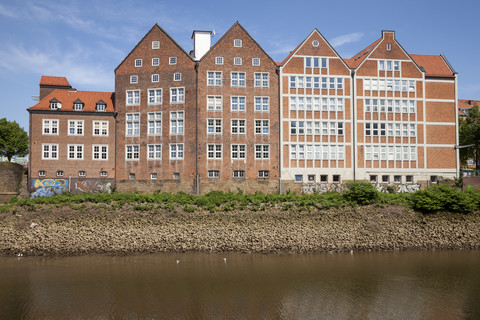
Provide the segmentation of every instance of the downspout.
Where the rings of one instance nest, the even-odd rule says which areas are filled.
[[[353,162],[352,166],[353,170],[353,179],[355,182],[356,178],[356,174],[357,160],[358,162],[356,149],[357,145],[357,138],[356,131],[357,127],[356,110],[356,103],[355,82],[355,70],[352,70],[351,75],[351,90],[352,90],[351,94],[352,100],[351,98],[352,104],[352,138],[351,136],[352,142],[352,150]]]
[[[198,62],[195,62],[195,88],[196,92],[195,107],[195,179],[196,191],[196,195],[199,195],[200,191],[199,185],[198,164],[198,98],[199,100],[198,93],[198,66],[199,66]]]

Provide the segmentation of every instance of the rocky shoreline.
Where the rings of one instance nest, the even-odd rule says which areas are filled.
[[[363,251],[451,249],[471,249],[480,248],[480,217],[478,213],[467,215],[441,214],[425,215],[397,206],[381,207],[371,206],[322,210],[314,209],[301,211],[295,210],[285,211],[278,208],[268,208],[264,211],[253,212],[249,210],[211,213],[206,211],[185,212],[181,210],[174,212],[163,209],[136,211],[129,205],[114,209],[109,207],[89,204],[78,211],[66,206],[60,208],[49,206],[38,206],[34,212],[20,206],[0,215],[0,255],[76,255],[97,253],[106,254],[130,254],[168,252],[231,252],[254,253],[305,253]]]

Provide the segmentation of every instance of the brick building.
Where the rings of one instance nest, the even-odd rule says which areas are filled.
[[[59,193],[66,190],[76,192],[107,190],[115,184],[115,131],[113,93],[109,92],[78,91],[72,88],[64,77],[54,77],[42,76],[40,83],[40,101],[32,107],[27,109],[29,113],[30,152],[28,172],[30,193],[41,192],[46,188],[55,187]]]
[[[379,39],[350,59],[343,59],[316,28],[280,63],[276,63],[237,21],[215,44],[211,45],[212,32],[196,30],[192,33],[193,49],[189,54],[158,25],[154,25],[115,70],[115,94],[73,90],[65,77],[42,77],[40,88],[41,102],[29,109],[31,142],[29,171],[31,182],[47,178],[67,177],[81,181],[92,179],[111,179],[119,191],[158,191],[204,193],[213,190],[283,192],[289,189],[303,192],[339,190],[346,181],[365,180],[384,185],[424,185],[442,178],[454,178],[458,172],[457,135],[457,75],[444,56],[408,54],[397,41],[393,31],[383,31]],[[106,126],[108,135],[95,134],[100,120],[100,130]],[[99,145],[106,159],[97,160]]]

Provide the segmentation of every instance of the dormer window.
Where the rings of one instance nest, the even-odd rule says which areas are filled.
[[[96,111],[101,112],[105,112],[106,110],[106,103],[102,100],[101,100],[96,103]]]
[[[74,103],[73,107],[74,111],[83,111],[84,105],[84,103],[80,100],[78,99],[74,101]]]
[[[55,98],[54,98],[48,102],[50,102],[50,110],[56,110],[61,109],[61,105],[60,101],[59,101]]]

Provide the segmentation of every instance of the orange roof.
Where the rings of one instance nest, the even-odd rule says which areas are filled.
[[[353,69],[358,67],[365,59],[367,56],[371,51],[382,39],[383,38],[380,38],[358,53],[356,55],[349,59],[344,59],[348,66]]]
[[[113,95],[115,95],[111,92],[78,91],[74,90],[55,89],[35,105],[26,110],[49,110],[50,106],[50,100],[55,99],[59,101],[62,105],[61,109],[57,111],[73,111],[74,100],[80,99],[84,104],[84,112],[96,112],[96,105],[101,99],[106,105],[106,112],[114,112]]]
[[[443,58],[439,55],[426,55],[410,54],[410,56],[415,62],[419,67],[423,67],[425,71],[426,76],[435,77],[454,77],[454,74]]]
[[[64,86],[71,87],[66,77],[46,76],[42,76],[41,78],[40,85],[59,86]]]

